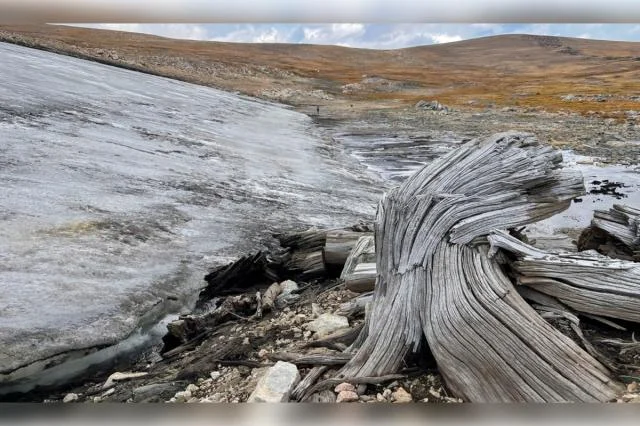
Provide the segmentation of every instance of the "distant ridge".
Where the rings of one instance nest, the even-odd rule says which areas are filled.
[[[628,110],[640,110],[640,86],[640,43],[522,34],[490,36],[448,43],[389,50],[380,50],[304,44],[258,44],[180,40],[144,34],[63,26],[38,25],[34,26],[0,26],[0,40],[40,48],[102,62],[296,105],[326,102],[387,102],[399,107],[411,106],[421,99],[436,99],[446,105],[461,108],[483,108],[489,106],[543,107],[548,110],[564,110],[581,112],[596,111],[614,116]],[[368,76],[376,76],[386,81],[375,85],[363,81]],[[283,92],[283,87],[295,91],[295,96]]]

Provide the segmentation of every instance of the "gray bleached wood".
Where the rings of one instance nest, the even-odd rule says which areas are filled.
[[[522,226],[551,216],[567,208],[573,198],[584,193],[582,176],[560,168],[562,155],[549,147],[540,146],[533,136],[520,133],[506,133],[470,142],[419,170],[401,185],[387,193],[379,203],[375,231],[377,278],[371,309],[367,314],[362,334],[349,350],[355,354],[339,373],[339,377],[379,376],[396,372],[409,352],[418,348],[424,336],[438,364],[439,369],[450,390],[457,396],[472,402],[512,402],[608,401],[621,389],[604,366],[539,316],[517,292],[497,261],[489,258],[486,237],[493,230]]]
[[[494,251],[498,247],[517,255],[519,259],[511,264],[517,275],[517,283],[528,286],[540,292],[553,297],[575,310],[584,313],[635,322],[640,322],[640,263],[608,258],[594,251],[554,254],[535,249],[503,232],[496,232],[488,237]]]
[[[366,235],[359,238],[346,260],[340,277],[345,283],[345,285],[349,290],[357,292],[364,292],[373,290],[375,283],[377,273],[375,261],[375,244],[374,237]]]
[[[324,248],[324,256],[326,264],[331,265],[344,265],[353,248],[363,235],[363,233],[340,229],[336,230],[327,231],[326,238],[326,242]]]
[[[621,241],[632,253],[634,252],[640,255],[640,209],[622,205],[616,204],[609,211],[595,210],[592,222],[592,226],[599,228]]]

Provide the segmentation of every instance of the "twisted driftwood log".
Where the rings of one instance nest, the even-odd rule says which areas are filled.
[[[633,208],[628,206],[619,205],[615,205],[608,211],[595,211],[592,225],[605,231],[618,239],[633,252],[640,252],[640,209]]]
[[[640,209],[616,204],[608,211],[596,210],[590,227],[584,230],[580,237],[578,245],[581,250],[594,249],[611,257],[627,260],[640,261]]]
[[[552,254],[532,247],[502,232],[496,232],[488,237],[493,249],[501,248],[518,256],[518,260],[510,264],[516,273],[517,284],[526,285],[540,292],[553,297],[579,312],[640,323],[640,264],[636,262],[611,259],[595,252],[565,253]]]
[[[366,316],[363,330],[350,349],[355,354],[339,373],[341,377],[380,376],[397,372],[409,351],[418,349],[424,337],[451,392],[469,401],[488,402],[525,401],[529,402],[608,401],[621,389],[605,367],[571,340],[549,325],[517,292],[497,261],[488,257],[487,235],[493,230],[522,226],[546,218],[567,208],[573,198],[584,193],[583,177],[560,168],[562,154],[539,145],[533,136],[517,133],[497,134],[483,141],[472,141],[428,165],[384,196],[379,205],[375,230],[377,277],[371,309]]]

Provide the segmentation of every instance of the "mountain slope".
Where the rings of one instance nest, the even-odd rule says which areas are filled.
[[[0,40],[46,49],[112,64],[298,105],[337,103],[366,104],[373,102],[382,107],[410,106],[421,99],[435,98],[448,105],[461,108],[483,108],[489,105],[502,106],[541,107],[547,110],[594,111],[614,116],[631,109],[640,109],[640,89],[636,82],[640,77],[640,43],[523,35],[502,35],[444,44],[392,50],[357,49],[334,46],[291,44],[248,44],[179,40],[141,34],[61,26],[0,26]]]

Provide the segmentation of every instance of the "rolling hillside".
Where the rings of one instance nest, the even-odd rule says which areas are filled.
[[[606,116],[621,116],[625,110],[640,109],[640,44],[631,42],[618,42],[529,35],[503,35],[444,44],[393,50],[357,49],[333,46],[290,44],[247,44],[178,40],[140,34],[61,26],[43,25],[39,26],[0,26],[0,40],[96,60],[107,63],[296,105],[343,103],[365,105],[375,102],[378,107],[405,107],[423,99],[434,98],[447,105],[459,108],[514,107],[541,107],[549,111],[561,110],[583,112],[593,111]]]

